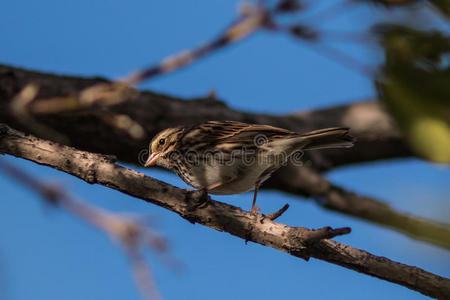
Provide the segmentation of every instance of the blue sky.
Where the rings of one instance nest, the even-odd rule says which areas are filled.
[[[166,56],[206,42],[230,22],[235,14],[238,1],[222,0],[119,1],[115,0],[91,1],[25,1],[18,0],[0,2],[0,63],[64,74],[118,78],[135,69],[155,63]],[[62,184],[85,201],[114,211],[138,213],[155,216],[159,230],[170,240],[174,254],[184,263],[184,271],[175,275],[150,254],[148,258],[159,288],[166,299],[215,299],[244,298],[273,299],[311,298],[420,299],[425,297],[405,288],[317,260],[305,262],[275,250],[250,243],[246,246],[241,239],[197,225],[193,225],[162,209],[103,187],[88,185],[68,175],[28,162],[4,156],[0,159],[5,159],[43,179]],[[106,237],[78,219],[46,206],[31,192],[2,176],[0,187],[3,195],[0,207],[0,293],[0,299],[139,299],[125,257]],[[146,83],[142,87],[178,96],[193,97],[206,94],[212,89],[232,107],[250,111],[274,113],[286,113],[361,100],[376,96],[370,79],[317,53],[288,37],[267,33],[259,33],[251,38],[203,60],[188,68]],[[450,220],[449,192],[450,172],[445,168],[411,159],[342,168],[327,175],[332,181],[360,193],[381,198],[399,210],[446,222]],[[265,211],[276,210],[288,202],[292,207],[279,220],[289,225],[311,227],[334,226],[351,226],[354,232],[337,240],[353,246],[448,277],[450,273],[450,252],[415,241],[395,232],[319,208],[312,202],[272,191],[262,191],[257,202]],[[362,7],[325,24],[328,28],[362,30],[379,14],[375,8]],[[379,62],[380,54],[364,48],[341,43],[334,46],[367,63]],[[149,175],[178,186],[186,186],[180,179],[170,173],[152,169],[139,169]],[[249,209],[251,203],[251,194],[213,198]]]

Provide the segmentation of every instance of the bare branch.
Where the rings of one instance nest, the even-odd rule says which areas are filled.
[[[351,229],[348,227],[333,229],[330,227],[325,227],[315,230],[311,230],[306,236],[305,243],[310,245],[318,242],[324,239],[331,239],[337,236],[348,234],[351,232]]]
[[[222,102],[210,97],[188,101],[149,92],[132,91],[132,99],[125,105],[118,105],[106,110],[116,114],[126,116],[141,126],[144,136],[150,137],[165,128],[179,125],[195,123],[208,120],[233,120],[251,123],[269,124],[299,132],[334,126],[344,126],[352,128],[352,135],[357,136],[358,142],[354,148],[344,151],[323,150],[305,154],[305,163],[316,175],[306,172],[307,168],[285,167],[276,172],[262,187],[320,199],[319,204],[329,209],[353,216],[395,229],[408,235],[440,246],[448,248],[448,229],[433,221],[397,212],[381,201],[361,196],[345,191],[344,201],[340,201],[338,195],[342,195],[342,191],[334,190],[329,182],[318,175],[317,171],[324,171],[343,165],[379,160],[411,156],[411,152],[390,118],[377,101],[366,101],[330,108],[279,116],[242,112],[231,109]],[[137,164],[141,163],[142,154],[146,155],[148,140],[129,138],[129,133],[119,130],[105,119],[105,110],[92,109],[86,110],[36,116],[41,124],[54,129],[70,139],[70,144],[88,151],[114,155],[121,161]],[[0,65],[0,120],[16,128],[29,132],[8,108],[12,100],[21,90],[32,81],[40,87],[38,98],[62,97],[75,94],[87,87],[106,81],[102,79],[89,79],[43,74]],[[40,99],[32,103],[39,107]]]
[[[168,255],[168,251],[166,247],[158,246],[166,243],[163,238],[154,234],[147,228],[133,219],[116,214],[76,200],[65,190],[60,187],[47,184],[35,178],[23,171],[5,162],[0,160],[0,170],[2,170],[22,184],[32,189],[42,197],[46,201],[52,205],[61,208],[93,225],[102,231],[108,234],[113,241],[118,242],[128,256],[131,264],[134,277],[144,299],[161,299],[148,267],[143,256],[141,247],[149,247],[158,252]]]
[[[43,99],[32,106],[23,104],[29,104],[29,100],[34,99],[38,88],[34,87],[35,91],[32,98],[26,101],[22,101],[24,92],[19,93],[19,95],[12,103],[14,107],[21,108],[20,115],[26,115],[29,122],[33,121],[31,128],[38,127],[45,127],[33,119],[29,113],[29,109],[34,113],[60,113],[74,110],[85,109],[93,106],[102,107],[113,106],[128,101],[133,98],[133,91],[132,87],[146,80],[160,75],[178,70],[209,54],[243,39],[249,36],[259,29],[266,27],[270,22],[270,18],[280,12],[260,3],[247,3],[241,8],[241,13],[230,26],[214,39],[202,46],[170,56],[153,66],[131,74],[119,81],[111,82],[100,82],[94,85],[86,87],[75,94],[69,95],[65,97],[60,96]],[[138,134],[136,138],[144,136]],[[27,92],[30,88],[23,90]],[[128,119],[130,124],[132,119]]]
[[[280,217],[289,207],[288,203],[287,205],[286,203],[281,209],[273,213],[269,214],[268,214],[265,216],[271,220],[274,220]]]
[[[139,172],[116,165],[109,157],[79,150],[27,135],[9,128],[3,125],[0,129],[0,152],[5,153],[30,160],[40,164],[46,165],[73,175],[89,183],[94,183],[106,186],[165,208],[174,212],[191,222],[196,222],[217,230],[227,232],[240,238],[274,248],[300,258],[307,259],[313,257],[392,282],[399,284],[429,296],[439,298],[446,298],[450,293],[450,280],[430,273],[418,268],[398,263],[369,253],[325,238],[347,233],[349,229],[338,229],[334,230],[327,228],[315,231],[300,227],[292,227],[272,221],[267,218],[261,218],[231,205],[212,200],[205,201],[197,191],[189,192],[151,178]],[[204,205],[197,205],[204,202]]]
[[[243,8],[240,16],[220,35],[204,45],[197,48],[174,55],[165,59],[160,63],[153,66],[132,74],[123,79],[123,82],[130,85],[136,85],[143,81],[165,73],[172,72],[186,66],[207,55],[213,52],[228,46],[249,36],[265,25],[271,10],[263,5],[247,3]]]

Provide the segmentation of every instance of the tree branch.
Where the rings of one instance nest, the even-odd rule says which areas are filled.
[[[352,134],[359,138],[355,147],[350,150],[342,151],[325,150],[306,153],[305,162],[310,168],[285,167],[276,172],[262,187],[274,189],[298,195],[324,200],[319,202],[323,207],[366,220],[403,232],[414,238],[426,241],[450,249],[450,229],[446,226],[433,221],[397,212],[381,201],[357,195],[347,191],[336,192],[336,188],[318,173],[338,166],[384,159],[407,157],[411,155],[398,130],[392,125],[392,121],[376,101],[366,101],[336,107],[281,116],[258,114],[237,111],[228,107],[222,102],[210,97],[195,99],[189,101],[149,92],[135,92],[133,99],[124,104],[100,110],[96,107],[86,110],[77,110],[56,114],[48,114],[37,116],[37,120],[45,126],[67,137],[74,147],[92,152],[115,155],[120,161],[139,164],[140,153],[146,152],[148,139],[164,128],[184,124],[189,124],[209,120],[234,120],[252,123],[270,124],[300,132],[332,126],[347,126],[352,128]],[[27,132],[37,128],[24,125],[23,119],[17,118],[10,109],[11,100],[15,97],[30,83],[35,83],[39,90],[38,99],[32,103],[38,105],[42,99],[75,95],[86,88],[107,80],[99,78],[84,78],[52,75],[0,65],[0,121]],[[122,130],[111,125],[105,117],[111,111],[125,116],[141,125],[145,132],[146,139],[134,139]],[[37,136],[48,138],[40,132],[35,132]]]
[[[149,177],[139,172],[116,165],[111,157],[78,150],[73,148],[37,138],[11,129],[3,124],[0,128],[0,152],[27,159],[57,169],[75,176],[91,184],[100,184],[165,208],[171,210],[190,222],[196,222],[217,230],[227,232],[240,238],[273,248],[307,260],[312,257],[327,261],[366,274],[399,284],[429,296],[439,298],[446,298],[450,293],[450,280],[411,266],[404,265],[328,239],[335,236],[348,233],[349,229],[331,229],[326,227],[315,231],[300,227],[292,227],[275,222],[264,216],[256,216],[231,205],[205,198],[198,191],[190,192],[183,190]]]
[[[249,123],[268,124],[300,132],[334,126],[346,126],[352,128],[352,134],[358,137],[358,142],[351,151],[337,151],[331,150],[315,151],[313,155],[309,154],[305,156],[312,164],[314,168],[323,171],[338,166],[383,159],[409,157],[411,153],[398,130],[392,125],[392,121],[376,101],[366,101],[337,107],[281,116],[243,112],[232,109],[223,102],[212,97],[198,98],[189,100],[171,97],[150,92],[135,92],[131,101],[99,111],[98,107],[82,110],[68,111],[64,113],[40,115],[36,120],[68,137],[72,146],[88,151],[115,155],[122,161],[137,164],[140,151],[147,148],[148,139],[167,127],[190,124],[211,120],[235,120]],[[87,87],[107,81],[101,78],[85,78],[53,75],[0,65],[0,121],[27,132],[33,129],[27,128],[14,116],[10,108],[11,101],[28,83],[34,83],[40,89],[36,99],[33,103],[37,105],[41,101],[48,98],[74,96]],[[141,139],[133,139],[125,132],[115,128],[102,117],[107,110],[128,116],[143,127],[147,138]],[[275,176],[272,180],[277,180]]]

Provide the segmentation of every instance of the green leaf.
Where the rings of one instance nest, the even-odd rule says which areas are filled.
[[[420,156],[431,161],[442,163],[450,163],[450,51],[450,39],[439,32],[424,32],[409,28],[394,26],[389,27],[377,28],[377,32],[381,37],[381,42],[384,47],[386,56],[386,63],[381,74],[376,80],[380,100],[384,103],[404,133],[413,150]]]

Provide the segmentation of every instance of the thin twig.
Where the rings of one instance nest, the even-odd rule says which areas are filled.
[[[337,236],[348,234],[351,232],[351,228],[347,227],[340,228],[334,229],[330,227],[324,227],[319,229],[311,231],[307,236],[305,240],[305,243],[312,244],[319,242],[320,240],[327,239],[331,239]]]
[[[171,56],[165,59],[160,63],[156,65],[134,73],[121,80],[123,82],[130,85],[136,85],[144,81],[159,75],[177,70],[188,65],[201,58],[227,46],[243,39],[249,36],[259,29],[265,24],[268,11],[263,7],[259,5],[246,4],[245,10],[237,20],[219,36],[206,44],[194,49]]]
[[[67,111],[84,109],[94,106],[106,107],[116,105],[136,98],[138,93],[132,87],[157,76],[178,70],[202,58],[250,36],[257,31],[261,29],[273,30],[280,26],[276,21],[277,16],[287,13],[296,13],[301,10],[302,6],[298,1],[291,1],[281,0],[271,7],[264,0],[254,4],[246,3],[241,10],[241,14],[218,36],[202,46],[173,55],[150,67],[133,73],[118,81],[112,82],[103,82],[83,89],[76,95],[41,99],[28,106],[26,110],[36,114],[53,114]],[[338,61],[347,66],[354,68],[367,76],[371,76],[372,72],[367,72],[368,68],[349,56],[334,49],[319,45],[316,50]],[[129,136],[134,137],[136,132],[132,128],[137,128],[141,125],[128,123]],[[124,129],[117,121],[109,122],[120,129]],[[307,40],[311,40],[305,36],[296,36]],[[144,137],[138,133],[137,138]],[[58,135],[55,131],[54,136]]]
[[[311,43],[305,42],[305,44],[309,46],[318,53],[335,61],[339,63],[344,66],[348,67],[353,70],[355,70],[363,76],[368,78],[372,78],[376,73],[376,68],[373,67],[361,62],[349,55],[337,49],[322,43]]]
[[[287,205],[286,203],[282,208],[275,212],[264,216],[271,220],[273,220],[272,221],[280,217],[289,207],[288,203]]]
[[[342,16],[344,12],[348,12],[350,8],[355,8],[358,2],[351,0],[345,0],[342,2],[337,2],[330,6],[313,14],[309,16],[302,18],[302,22],[307,22],[308,24],[315,23],[319,23],[322,25],[338,17]]]

